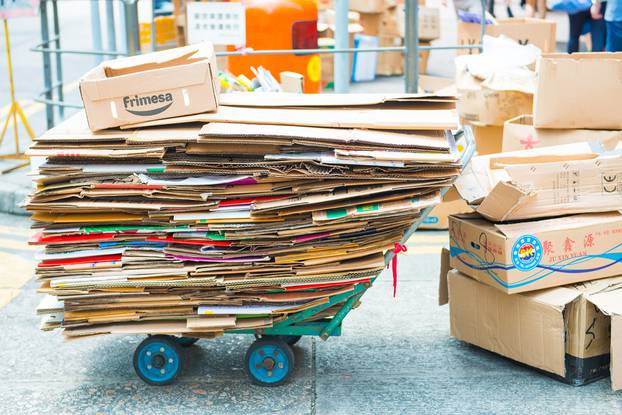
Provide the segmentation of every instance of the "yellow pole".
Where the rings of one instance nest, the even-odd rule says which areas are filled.
[[[13,121],[14,137],[16,149],[16,153],[19,153],[19,141],[17,119],[17,112],[15,108],[15,99],[14,84],[11,58],[10,47],[9,33],[8,28],[8,23],[7,19],[3,19],[3,23],[4,29],[5,39],[7,54],[7,61],[9,80],[11,103],[10,111],[9,116],[12,116]]]
[[[24,154],[20,152],[19,143],[18,117],[22,122],[27,132],[31,139],[34,138],[35,134],[30,126],[26,117],[18,102],[16,101],[12,65],[9,36],[8,23],[7,19],[3,19],[3,23],[6,48],[11,102],[9,112],[0,132],[0,144],[3,142],[6,131],[11,119],[13,120],[13,129],[15,145],[15,155],[1,155],[0,158],[27,158]],[[0,171],[0,175],[29,164],[29,161],[16,166]]]

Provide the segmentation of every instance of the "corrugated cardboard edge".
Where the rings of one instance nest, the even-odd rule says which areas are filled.
[[[610,364],[611,382],[611,386],[614,391],[622,389],[622,289],[616,289],[597,293],[587,296],[587,300],[596,306],[603,313],[611,317]]]

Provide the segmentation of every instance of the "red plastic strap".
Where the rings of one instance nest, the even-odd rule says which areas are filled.
[[[391,264],[392,265],[393,285],[393,297],[396,298],[397,286],[397,262],[398,254],[402,252],[407,252],[407,247],[399,243],[395,243],[392,251],[394,254]]]

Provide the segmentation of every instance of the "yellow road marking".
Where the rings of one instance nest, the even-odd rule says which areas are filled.
[[[17,255],[0,252],[0,263],[6,264],[0,274],[0,309],[7,305],[13,299],[18,295],[24,285],[33,277],[35,262],[27,260]]]
[[[24,113],[27,118],[45,109],[45,104],[37,102],[30,100],[18,100],[21,107],[24,108]],[[63,90],[65,95],[72,92],[79,87],[79,79],[64,85]],[[4,120],[10,109],[11,105],[10,103],[0,108],[0,120]],[[12,123],[9,126],[10,129],[12,127]]]
[[[28,245],[28,243],[24,240],[21,241],[12,239],[8,239],[2,238],[2,235],[0,235],[0,249],[16,250],[25,251],[34,251],[39,249],[35,246]]]
[[[411,247],[409,246],[407,251],[404,253],[407,255],[411,255],[434,254],[440,254],[441,251],[443,247],[442,245],[436,245],[434,246],[415,246]]]
[[[10,103],[1,107],[0,108],[0,119],[3,121],[8,114],[11,107]],[[18,100],[18,104],[23,108],[25,107],[33,104],[33,101],[29,99],[24,99],[26,100]]]
[[[4,226],[0,225],[0,234],[19,235],[17,236],[29,237],[35,234],[35,230],[21,227],[22,228],[16,227]]]

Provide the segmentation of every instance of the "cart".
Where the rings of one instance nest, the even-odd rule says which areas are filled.
[[[327,302],[290,315],[285,319],[274,324],[270,328],[227,330],[225,334],[254,334],[256,339],[247,350],[244,361],[245,372],[253,383],[262,386],[279,386],[287,381],[294,369],[295,359],[292,347],[304,336],[318,336],[323,340],[340,335],[343,320],[375,280],[377,276],[368,282],[355,284],[352,291],[331,296]],[[137,346],[134,355],[133,362],[136,373],[145,382],[152,385],[165,385],[173,383],[180,374],[183,364],[183,348],[193,346],[200,338],[157,334],[150,335]],[[475,152],[475,145],[472,131],[468,126],[454,134],[457,149],[461,154],[461,166],[465,167]],[[420,217],[404,234],[400,243],[405,244],[432,209],[431,207],[423,210]],[[325,310],[342,303],[341,308],[331,319],[322,319],[307,321]],[[396,253],[392,250],[385,254],[385,264],[389,264]],[[448,187],[441,191],[442,195],[446,194]]]

